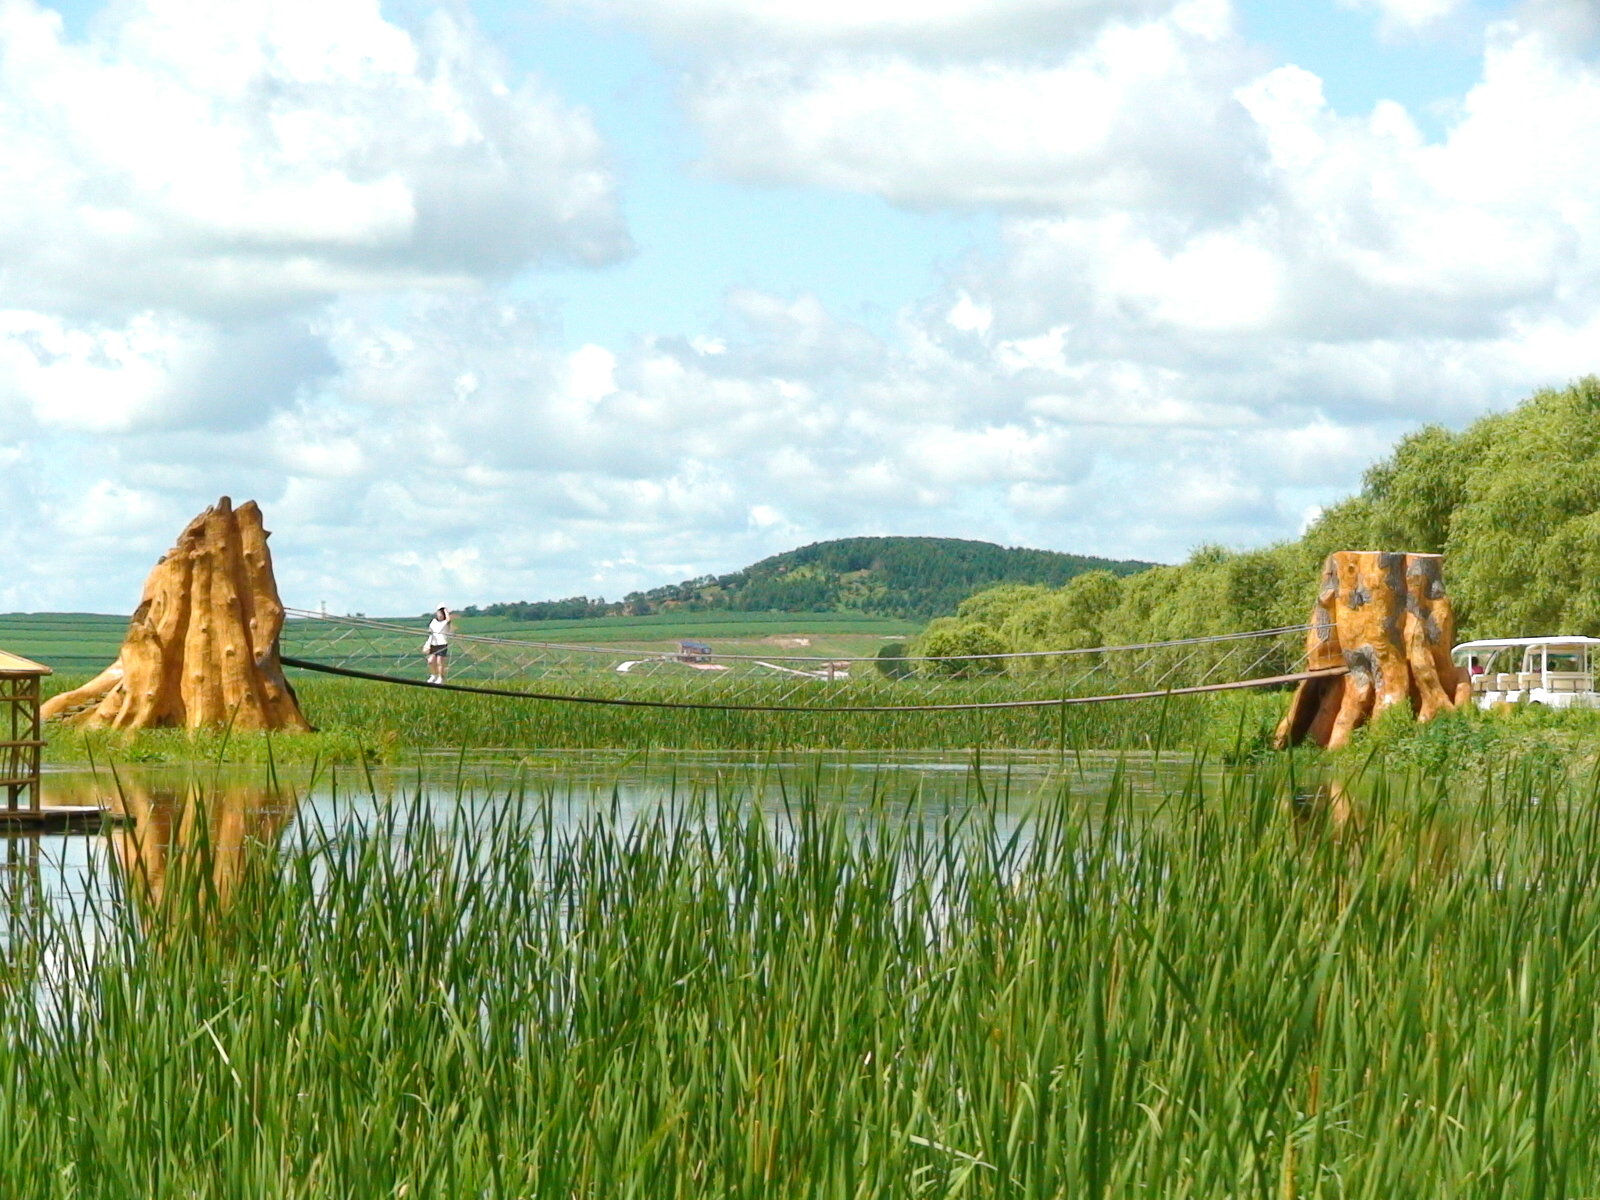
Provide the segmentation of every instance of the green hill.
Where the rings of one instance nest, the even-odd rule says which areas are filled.
[[[1123,577],[1146,569],[1154,564],[1130,560],[1119,561],[1041,550],[1005,547],[981,541],[930,537],[859,537],[817,543],[779,554],[727,575],[702,577],[634,594],[614,603],[577,596],[566,600],[496,604],[466,610],[467,615],[503,616],[521,620],[577,619],[607,615],[639,615],[670,611],[814,612],[847,611],[912,619],[952,612],[963,597],[984,586],[1009,582],[1061,586],[1078,575],[1097,570]]]

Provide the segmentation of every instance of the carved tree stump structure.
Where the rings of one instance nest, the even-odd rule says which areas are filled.
[[[1441,555],[1341,550],[1327,556],[1307,640],[1308,670],[1345,666],[1347,675],[1301,682],[1277,731],[1276,744],[1281,748],[1310,740],[1328,749],[1344,746],[1355,729],[1393,704],[1408,703],[1420,722],[1470,701],[1470,679],[1449,657],[1454,640],[1454,613],[1443,586]]]
[[[193,520],[149,575],[117,660],[87,685],[48,700],[41,713],[88,727],[127,729],[158,727],[197,728],[228,725],[245,730],[306,730],[310,728],[282,671],[278,645],[284,614],[274,578],[260,509],[252,500],[234,510],[225,496]]]

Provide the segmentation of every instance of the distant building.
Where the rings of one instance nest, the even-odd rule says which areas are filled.
[[[683,640],[678,643],[679,647],[679,661],[694,663],[709,661],[712,651],[710,645],[703,642],[690,640]]]

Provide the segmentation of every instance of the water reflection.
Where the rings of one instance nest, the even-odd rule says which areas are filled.
[[[119,891],[133,900],[147,923],[169,903],[175,892],[218,908],[227,906],[250,863],[273,851],[298,807],[293,791],[220,777],[213,772],[84,772],[59,773],[48,778],[44,790],[46,805],[103,805],[123,819],[88,837],[47,839],[64,849],[75,840],[97,845]],[[60,895],[83,895],[84,877],[71,878],[62,862]],[[49,875],[48,846],[36,869]]]
[[[15,934],[36,924],[47,908],[43,866],[42,837],[34,832],[18,831],[3,839],[3,849],[0,853],[0,887],[3,891],[3,915],[0,919],[0,943],[7,965],[14,969],[24,965],[14,960],[23,947]]]
[[[1005,835],[1024,823],[1039,797],[1096,807],[1115,776],[1137,800],[1159,802],[1190,769],[1190,764],[1111,755],[986,754],[982,761],[960,754],[850,756],[820,752],[764,757],[709,753],[638,754],[593,752],[552,755],[422,755],[406,766],[288,772],[273,787],[262,784],[265,769],[185,765],[128,765],[47,769],[40,794],[45,805],[103,805],[132,820],[91,834],[0,837],[0,861],[12,863],[4,877],[4,941],[46,909],[75,926],[85,947],[104,937],[90,913],[132,899],[145,926],[178,896],[199,895],[210,905],[227,905],[252,864],[265,862],[298,819],[317,839],[369,824],[377,810],[396,803],[432,814],[441,825],[466,810],[477,820],[513,819],[559,830],[599,818],[626,826],[666,805],[734,803],[768,813],[775,828],[792,819],[799,806],[822,802],[847,812],[849,827],[863,831],[887,822],[936,824],[975,806],[985,806]]]

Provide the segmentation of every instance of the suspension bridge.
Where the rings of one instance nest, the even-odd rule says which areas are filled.
[[[517,699],[642,707],[773,712],[863,713],[1052,707],[1274,687],[1345,674],[1345,667],[1308,668],[1305,625],[1119,646],[931,658],[831,657],[785,654],[721,654],[699,644],[570,644],[458,633],[451,636],[448,682],[431,685],[421,671],[423,626],[290,608],[280,638],[281,661],[286,667],[378,682]]]

